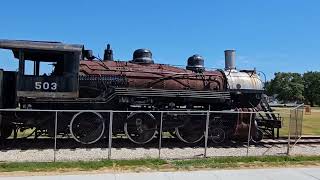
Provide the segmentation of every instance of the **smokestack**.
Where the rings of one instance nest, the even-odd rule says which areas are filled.
[[[110,44],[107,44],[107,49],[105,49],[104,54],[104,61],[113,61],[113,52],[110,46]]]
[[[225,53],[225,70],[229,70],[236,69],[235,64],[235,50],[226,50],[224,51]]]

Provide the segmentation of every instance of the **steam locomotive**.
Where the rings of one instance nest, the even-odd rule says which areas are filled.
[[[251,122],[252,140],[258,141],[268,135],[274,137],[274,130],[281,128],[281,120],[272,111],[263,97],[264,89],[264,84],[255,70],[237,70],[235,66],[235,50],[225,50],[225,68],[218,70],[209,70],[204,68],[204,58],[197,54],[188,58],[186,68],[177,67],[169,65],[155,63],[152,57],[152,51],[145,49],[139,49],[134,52],[132,60],[126,61],[114,61],[113,52],[109,44],[105,50],[103,59],[95,57],[91,50],[86,50],[83,45],[71,44],[66,44],[59,42],[8,40],[0,40],[0,48],[12,50],[14,56],[19,62],[18,71],[10,71],[0,70],[0,109],[17,109],[76,110],[72,112],[59,112],[57,128],[54,123],[55,115],[51,112],[1,111],[0,140],[8,138],[17,132],[32,128],[36,131],[52,137],[55,133],[55,127],[58,134],[68,134],[77,141],[84,144],[92,144],[108,135],[110,113],[95,110],[107,110],[124,111],[113,114],[112,135],[124,134],[133,142],[137,144],[143,144],[147,143],[156,137],[160,126],[160,119],[163,119],[163,131],[166,132],[186,143],[197,143],[203,139],[206,125],[206,114],[202,111],[233,111],[238,113],[210,113],[209,130],[209,136],[215,143],[221,143],[228,139],[239,139],[247,138],[249,126]],[[54,70],[49,74],[40,74],[40,64],[51,62]],[[239,113],[250,111],[265,111],[264,114],[252,115]],[[28,60],[33,66],[33,74],[27,74],[26,69],[32,67],[25,65]],[[156,111],[173,111],[164,113],[160,116]]]

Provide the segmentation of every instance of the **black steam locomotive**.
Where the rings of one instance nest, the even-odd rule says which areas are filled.
[[[156,64],[152,58],[151,50],[139,49],[134,52],[132,60],[128,61],[114,61],[110,44],[105,50],[103,59],[95,57],[91,50],[85,50],[83,45],[65,44],[59,42],[0,40],[0,48],[12,50],[14,56],[19,62],[19,68],[17,72],[0,70],[0,109],[14,109],[79,110],[92,110],[92,111],[59,112],[57,130],[59,134],[69,134],[77,141],[84,144],[94,143],[108,135],[110,113],[93,110],[108,110],[124,111],[126,112],[113,114],[113,135],[124,134],[133,142],[139,144],[147,143],[158,135],[160,119],[160,114],[153,111],[173,111],[163,113],[163,131],[168,132],[186,143],[195,143],[204,138],[206,115],[202,113],[197,113],[193,111],[233,111],[239,113],[214,113],[210,114],[209,134],[211,139],[219,144],[227,139],[240,139],[247,138],[250,120],[252,124],[252,140],[258,141],[267,135],[274,137],[274,130],[281,128],[281,121],[272,111],[263,97],[264,85],[255,70],[236,70],[235,65],[235,50],[225,50],[225,70],[206,70],[204,66],[204,59],[199,55],[193,55],[188,60],[186,68],[181,68],[163,64]],[[15,112],[1,111],[0,140],[8,138],[17,132],[30,128],[50,136],[55,134],[54,114],[50,112],[36,112],[32,113],[21,111]],[[40,74],[40,64],[51,62],[53,67],[52,72],[46,74]],[[25,65],[27,61],[32,62],[34,72],[30,74],[25,73],[27,68],[32,68]],[[250,114],[243,114],[239,112],[266,111],[250,118]]]

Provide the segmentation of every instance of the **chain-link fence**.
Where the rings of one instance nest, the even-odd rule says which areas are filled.
[[[269,127],[277,127],[272,120],[263,119],[271,112],[254,112],[249,109],[240,109],[232,111],[117,111],[95,110],[17,110],[0,110],[2,115],[0,124],[5,127],[1,132],[9,134],[7,138],[0,138],[0,161],[68,161],[114,159],[135,159],[148,158],[183,159],[224,156],[251,156],[274,155],[287,155],[287,143],[275,146],[268,142],[277,136],[277,128]],[[288,138],[298,140],[301,135],[301,130],[303,111],[300,106],[290,111],[290,118],[288,113],[284,112],[280,115],[277,113],[273,113],[280,121],[289,122],[289,130]],[[11,133],[5,131],[4,129],[12,129]],[[33,125],[33,130],[27,127]]]
[[[288,129],[288,141],[287,154],[289,155],[291,150],[298,142],[301,139],[302,135],[302,130],[304,110],[304,104],[302,104],[290,110],[289,131]]]

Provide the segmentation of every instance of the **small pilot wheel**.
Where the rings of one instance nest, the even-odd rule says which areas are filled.
[[[157,125],[155,117],[150,113],[131,113],[128,117],[126,122],[124,125],[124,131],[126,135],[133,143],[140,144],[144,144],[150,142],[155,136],[157,132]]]
[[[213,142],[218,144],[223,142],[225,139],[225,131],[221,128],[214,128],[211,130],[209,130],[209,140],[210,138]]]
[[[105,129],[105,125],[104,120],[101,114],[94,112],[80,112],[76,114],[75,114],[70,122],[69,129],[70,127],[70,132],[72,136],[76,141],[81,143],[84,144],[91,144],[96,142],[103,136]]]

